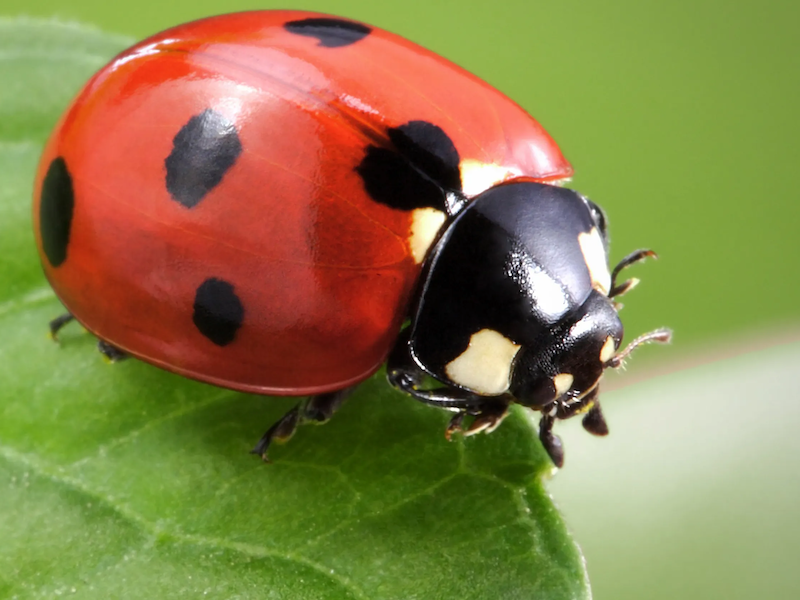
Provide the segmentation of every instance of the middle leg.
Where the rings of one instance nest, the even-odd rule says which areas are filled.
[[[349,395],[355,390],[355,386],[340,390],[308,397],[297,404],[267,430],[251,451],[251,454],[259,455],[264,462],[269,462],[268,451],[272,442],[284,443],[289,440],[302,423],[310,422],[323,423],[328,421],[341,406]]]

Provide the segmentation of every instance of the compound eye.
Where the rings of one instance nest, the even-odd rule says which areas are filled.
[[[604,242],[607,240],[607,222],[605,214],[599,206],[587,198],[583,197],[586,202],[592,216],[592,218],[601,234]]]

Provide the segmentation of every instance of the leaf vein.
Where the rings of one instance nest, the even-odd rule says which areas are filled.
[[[65,468],[73,469],[78,468],[98,458],[103,458],[109,451],[119,447],[137,438],[143,434],[168,421],[191,414],[238,393],[226,389],[200,402],[189,403],[177,409],[150,420],[140,427],[132,430],[121,436],[112,439],[98,447],[96,455],[82,457]]]

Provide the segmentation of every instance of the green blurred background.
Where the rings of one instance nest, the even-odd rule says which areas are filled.
[[[645,375],[657,365],[689,365],[720,356],[800,338],[800,241],[800,208],[792,174],[799,164],[800,50],[797,31],[800,3],[743,0],[676,0],[666,3],[635,2],[451,1],[284,0],[278,3],[207,0],[140,0],[126,4],[94,0],[2,0],[0,11],[6,15],[56,16],[139,38],[180,22],[222,12],[259,8],[301,8],[348,16],[394,31],[434,50],[479,75],[519,102],[549,130],[577,170],[573,185],[602,205],[610,215],[613,260],[640,246],[656,248],[662,259],[631,270],[644,281],[626,300],[624,319],[630,335],[668,324],[677,332],[672,347],[643,349],[631,370]],[[553,482],[553,493],[586,553],[596,599],[748,597],[761,591],[765,597],[800,598],[800,584],[791,564],[774,559],[799,548],[787,539],[800,537],[796,507],[799,468],[796,459],[770,461],[768,497],[788,493],[768,532],[757,515],[765,498],[750,494],[759,465],[740,465],[742,488],[724,487],[719,498],[734,496],[739,509],[726,513],[691,481],[678,479],[666,493],[683,496],[697,518],[687,518],[687,508],[671,513],[625,485],[653,486],[653,474],[648,480],[614,454],[609,457],[630,479],[603,472],[590,482],[595,463],[579,456],[599,449],[568,431],[569,451],[580,457]],[[699,418],[712,429],[717,409],[737,413],[724,424],[742,427],[742,447],[747,447],[747,415],[761,388],[746,397],[735,377],[746,374],[754,362],[744,358],[716,371],[693,372],[678,385],[729,392],[708,400]],[[776,390],[782,401],[797,405],[798,346],[784,346],[792,350],[757,355],[761,364],[784,365],[781,376],[794,375]],[[701,447],[680,446],[694,466],[713,444],[714,431],[682,430]],[[615,431],[628,429],[637,444],[637,422],[622,410],[613,427],[618,445],[627,441]],[[773,585],[748,584],[741,574],[757,565]],[[737,544],[747,550],[760,543],[762,563],[749,561],[750,552],[737,552]],[[674,406],[685,415],[694,409],[685,393]],[[800,424],[795,408],[780,417],[796,428]],[[640,419],[664,419],[663,413],[641,414]],[[624,393],[613,397],[612,408],[624,403]],[[664,391],[656,379],[653,396]],[[641,529],[630,535],[630,522]]]

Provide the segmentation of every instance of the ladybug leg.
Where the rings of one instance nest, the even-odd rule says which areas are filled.
[[[387,379],[392,386],[409,394],[421,402],[456,412],[465,412],[469,414],[478,414],[480,405],[487,399],[473,393],[457,388],[444,387],[432,389],[422,389],[426,375],[413,360],[408,349],[408,334],[403,331],[387,361]]]
[[[630,254],[621,260],[615,267],[612,272],[611,289],[607,297],[612,298],[623,295],[635,287],[640,281],[636,278],[627,280],[620,284],[616,283],[617,278],[621,271],[631,265],[640,262],[649,257],[658,258],[657,254],[653,251],[648,249],[641,249]]]
[[[124,359],[128,357],[128,354],[118,348],[103,340],[98,340],[97,347],[98,351],[108,360],[113,363]]]
[[[466,411],[460,411],[456,413],[450,421],[445,432],[445,437],[449,442],[452,438],[453,433],[460,432],[467,437],[481,432],[491,433],[499,426],[508,413],[508,409],[509,403],[499,402],[494,405],[487,403],[480,413],[476,414],[471,424],[466,429],[462,426],[465,418],[469,413]]]
[[[487,398],[485,403],[481,408],[481,412],[477,414],[470,425],[464,432],[464,436],[470,436],[482,432],[491,433],[500,425],[507,415],[510,401],[503,401],[500,396],[495,403],[490,401],[494,398]]]
[[[499,426],[508,414],[508,409],[513,399],[505,396],[484,398],[484,402],[476,410],[463,410],[456,413],[447,426],[445,433],[446,440],[450,441],[453,433],[459,432],[466,436],[471,436],[482,432],[491,433]],[[468,414],[475,417],[467,428],[463,428],[463,421]]]
[[[259,455],[264,462],[270,462],[267,455],[269,447],[273,441],[284,442],[291,438],[296,430],[299,420],[300,409],[303,403],[301,402],[289,411],[268,429],[250,452],[252,454]]]
[[[116,362],[125,358],[128,356],[125,352],[103,340],[98,340],[97,347],[99,352],[107,359],[111,362]],[[49,326],[51,338],[55,341],[58,341],[58,334],[62,329],[76,318],[70,313],[65,313],[50,321]]]
[[[357,387],[353,386],[338,391],[321,394],[309,397],[304,406],[301,419],[305,422],[313,422],[322,423],[327,422]]]
[[[427,389],[422,387],[426,375],[416,364],[408,351],[407,333],[400,338],[388,360],[387,369],[387,377],[391,385],[424,403],[448,410],[456,413],[448,425],[444,435],[449,439],[455,431],[463,431],[465,435],[473,435],[480,432],[492,432],[505,418],[509,406],[514,400],[510,394],[489,397],[481,396],[460,388],[446,386],[432,389]],[[474,416],[473,422],[465,429],[461,426],[466,415]]]
[[[349,395],[355,390],[355,386],[332,392],[312,396],[299,403],[268,429],[251,451],[251,454],[259,455],[264,462],[270,462],[268,458],[268,450],[272,442],[284,443],[292,437],[300,424],[308,422],[321,424],[328,421],[341,406]]]
[[[448,441],[451,441],[452,435],[453,433],[463,431],[462,426],[464,419],[467,415],[466,411],[459,411],[452,417],[445,431],[445,436]]]
[[[601,410],[600,403],[595,401],[582,420],[582,424],[585,430],[590,433],[597,436],[605,436],[609,434],[609,429]]]
[[[555,417],[548,414],[544,414],[539,423],[539,434],[540,440],[544,448],[557,468],[562,468],[564,461],[564,450],[561,440],[557,435],[553,434],[552,429],[555,421]]]
[[[54,341],[58,341],[58,334],[63,327],[69,323],[74,320],[74,316],[70,313],[65,313],[54,319],[49,322],[50,336]]]

